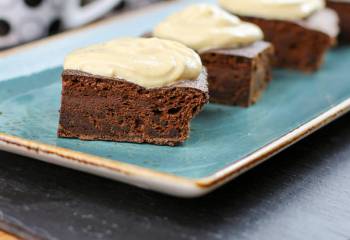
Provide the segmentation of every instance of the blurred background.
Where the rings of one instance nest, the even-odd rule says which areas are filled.
[[[110,16],[116,15],[124,12],[144,7],[153,3],[159,2],[163,0],[0,0],[0,51],[4,50],[26,43],[71,29],[77,28]]]

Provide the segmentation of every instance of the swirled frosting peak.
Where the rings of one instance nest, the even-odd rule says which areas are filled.
[[[106,77],[122,79],[147,88],[151,88],[168,86],[182,80],[196,80],[199,76],[202,70],[202,64],[200,58],[196,52],[180,43],[168,40],[164,40],[155,38],[122,38],[103,43],[94,45],[74,51],[67,56],[64,63],[64,70],[77,70],[92,74]]]
[[[299,20],[310,16],[315,12],[324,8],[325,6],[325,0],[243,0],[219,0],[220,5],[227,10],[235,14],[245,16],[256,17],[260,17],[268,19],[289,20]]]
[[[231,14],[215,6],[204,4],[198,4],[196,5],[192,5],[179,12],[172,15],[156,26],[153,32],[154,36],[161,38],[169,39],[178,41],[200,52],[210,49],[223,48],[233,48],[251,44],[263,38],[263,34],[259,27],[253,24],[244,22]]]

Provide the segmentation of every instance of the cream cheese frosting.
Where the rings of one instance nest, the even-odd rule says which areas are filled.
[[[318,10],[325,8],[325,0],[243,0],[219,0],[220,5],[225,9],[235,14],[244,16],[259,17],[268,19],[289,20],[297,20],[302,19],[308,17]]]
[[[200,58],[196,52],[182,44],[174,41],[151,38],[121,38],[118,39],[76,50],[69,54],[65,59],[64,66],[64,70],[76,70],[105,77],[116,78],[125,80],[147,88],[152,88],[168,86],[182,80],[196,80],[199,76],[202,70],[202,64]]]
[[[211,49],[224,48],[234,48],[249,45],[263,38],[263,34],[260,28],[253,24],[241,21],[238,17],[232,15],[224,10],[212,5],[204,4],[199,4],[195,5],[192,5],[170,16],[162,22],[157,25],[153,31],[153,35],[156,37],[178,41],[199,52]]]

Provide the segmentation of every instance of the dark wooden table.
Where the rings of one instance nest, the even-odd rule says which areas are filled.
[[[239,239],[250,240],[259,239],[278,240],[282,239],[291,240],[299,239],[350,240],[350,114],[335,122],[218,190],[203,198],[188,200],[174,198],[150,192],[112,181],[3,152],[0,153],[0,227],[18,234],[29,239],[60,239],[64,240],[83,239],[186,239],[190,240],[201,239]]]

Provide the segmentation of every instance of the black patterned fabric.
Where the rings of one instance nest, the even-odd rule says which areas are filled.
[[[62,10],[62,0],[0,0],[0,49],[6,48],[37,39],[41,37],[46,36],[50,33],[57,32],[59,25],[57,21],[60,17]]]
[[[10,25],[6,20],[2,19],[0,19],[0,36],[5,36],[9,33],[11,29]]]
[[[40,5],[42,2],[42,0],[24,0],[25,4],[30,7],[36,7],[40,6]]]
[[[61,31],[62,24],[61,16],[62,8],[64,1],[72,1],[70,0],[0,0],[0,50],[4,49],[50,35],[55,34]],[[139,8],[152,3],[162,1],[160,0],[123,0],[123,2],[117,6],[112,14],[118,14],[121,10],[124,11]],[[98,0],[81,0],[82,6]]]

